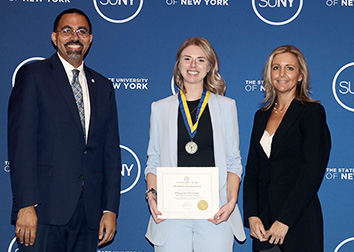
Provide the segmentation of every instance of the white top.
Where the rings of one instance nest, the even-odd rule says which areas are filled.
[[[262,147],[268,158],[270,157],[271,149],[272,140],[274,135],[275,134],[271,135],[265,130],[260,141],[260,143]]]

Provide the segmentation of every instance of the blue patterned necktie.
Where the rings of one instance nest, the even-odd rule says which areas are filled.
[[[85,140],[86,138],[85,121],[84,104],[83,99],[82,88],[79,82],[78,76],[80,71],[76,69],[74,69],[72,70],[73,74],[73,79],[71,83],[71,85],[76,102],[79,113],[84,135]]]

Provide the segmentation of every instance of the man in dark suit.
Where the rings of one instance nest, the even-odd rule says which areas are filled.
[[[119,144],[118,123],[114,89],[110,81],[83,64],[83,59],[92,42],[91,25],[89,18],[81,11],[74,8],[61,12],[55,21],[51,40],[57,49],[57,53],[45,60],[26,65],[20,69],[10,98],[8,112],[8,149],[11,168],[11,178],[13,194],[13,204],[12,221],[17,224],[15,229],[20,251],[61,252],[97,251],[97,244],[102,245],[112,240],[116,231],[116,222],[120,197],[121,159]]]

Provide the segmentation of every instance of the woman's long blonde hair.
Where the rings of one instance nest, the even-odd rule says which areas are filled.
[[[217,55],[215,51],[211,45],[208,40],[200,37],[193,37],[195,38],[190,38],[183,43],[179,49],[176,56],[176,61],[174,69],[174,81],[177,86],[185,93],[186,92],[183,81],[184,81],[183,77],[179,69],[179,66],[181,54],[184,49],[189,46],[192,45],[198,46],[205,54],[210,66],[210,70],[204,79],[204,87],[208,90],[216,94],[221,95],[225,94],[226,87],[224,81],[219,73],[219,61]]]
[[[296,89],[296,93],[295,98],[302,102],[317,102],[308,96],[310,92],[309,77],[309,72],[307,63],[304,56],[300,50],[294,46],[290,45],[285,45],[274,49],[268,58],[266,62],[263,76],[265,92],[265,98],[263,102],[262,110],[267,110],[275,103],[277,98],[277,94],[275,89],[271,81],[271,75],[272,63],[275,56],[279,54],[286,53],[291,53],[297,57],[299,64],[299,71],[302,77],[302,80],[298,82]]]

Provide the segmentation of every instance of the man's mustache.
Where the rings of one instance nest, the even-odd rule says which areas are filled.
[[[82,46],[84,45],[79,41],[76,41],[72,40],[73,41],[69,41],[69,42],[65,44],[65,46],[70,45],[76,45],[74,44]]]

